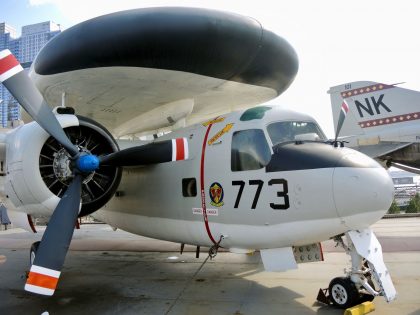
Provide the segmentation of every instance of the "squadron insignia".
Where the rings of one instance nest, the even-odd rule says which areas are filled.
[[[218,207],[223,206],[224,204],[223,200],[224,196],[224,192],[223,188],[220,183],[215,182],[210,185],[209,193],[211,201],[211,205]]]

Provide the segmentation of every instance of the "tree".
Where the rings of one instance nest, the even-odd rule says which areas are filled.
[[[420,212],[420,196],[417,192],[414,197],[410,199],[409,203],[406,209],[406,213],[415,213]]]
[[[400,213],[400,208],[395,201],[394,199],[388,211],[389,214],[395,214]]]

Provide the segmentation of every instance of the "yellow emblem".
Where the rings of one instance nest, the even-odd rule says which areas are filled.
[[[219,117],[214,119],[213,119],[202,124],[205,127],[209,126],[211,124],[220,123],[218,122],[223,122],[225,118],[226,117]]]
[[[222,136],[226,133],[232,128],[234,124],[232,123],[228,124],[223,128],[223,129],[218,132],[208,141],[208,145],[211,145],[216,141]]]

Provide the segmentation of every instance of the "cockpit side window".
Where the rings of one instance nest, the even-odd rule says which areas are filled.
[[[321,140],[326,140],[326,137],[316,123],[312,122],[296,121],[283,121],[281,122],[276,122],[268,125],[267,130],[273,144],[274,145],[284,142],[291,141],[295,141],[295,137],[298,135],[309,134],[314,134]]]
[[[231,170],[235,171],[256,170],[265,167],[269,162],[271,158],[271,152],[264,134],[263,130],[259,129],[249,129],[235,132],[232,137],[231,164]]]

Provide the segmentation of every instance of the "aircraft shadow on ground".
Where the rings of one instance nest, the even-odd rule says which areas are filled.
[[[284,286],[277,279],[273,285],[267,286],[250,279],[263,270],[262,266],[257,263],[254,257],[239,263],[225,259],[221,253],[215,260],[202,264],[206,256],[204,252],[199,259],[194,258],[194,253],[185,253],[181,256],[177,253],[113,252],[71,251],[65,265],[58,289],[53,297],[35,295],[24,291],[25,276],[24,270],[28,269],[28,250],[2,250],[8,260],[0,266],[0,277],[1,281],[0,296],[1,313],[8,314],[40,314],[45,311],[55,314],[73,314],[77,313],[92,314],[233,314],[272,314],[276,313],[291,314],[342,314],[342,310],[321,306],[315,310],[300,302],[299,299],[310,299]],[[179,259],[167,259],[172,256]],[[265,279],[271,284],[270,279]]]

